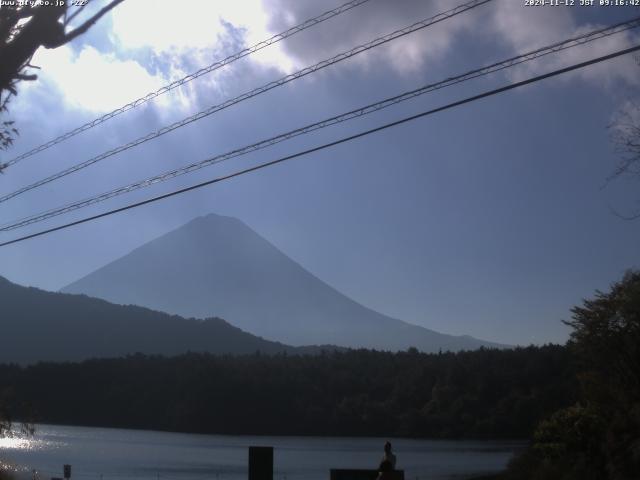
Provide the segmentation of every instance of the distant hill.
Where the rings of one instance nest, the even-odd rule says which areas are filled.
[[[209,352],[219,354],[234,354],[253,353],[259,350],[264,353],[291,352],[308,352],[314,349],[297,349],[279,343],[267,341],[243,331],[218,318],[204,320],[186,319],[141,307],[115,305],[102,300],[80,295],[47,292],[39,289],[19,286],[0,276],[0,363],[12,362],[25,364],[40,361],[72,361],[100,357],[116,357],[135,353],[175,355],[187,352]]]
[[[266,338],[294,345],[322,344],[395,350],[403,350],[411,346],[426,352],[503,346],[469,337],[447,335],[383,315],[354,301],[311,274],[238,219],[211,214],[205,217],[200,217],[175,230],[147,243],[128,254],[64,288],[64,292],[85,294],[121,304],[136,304],[182,316],[202,318],[216,315],[243,329]]]

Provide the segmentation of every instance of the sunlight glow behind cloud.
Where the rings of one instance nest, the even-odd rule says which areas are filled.
[[[47,79],[55,83],[64,96],[66,102],[74,107],[97,112],[105,112],[116,108],[165,84],[167,80],[160,76],[150,74],[137,62],[130,60],[121,61],[111,54],[102,54],[92,47],[86,47],[76,56],[70,47],[66,46],[53,50],[39,50],[34,58],[34,64],[41,66],[43,79]]]
[[[252,45],[309,17],[317,14],[328,6],[306,4],[305,8],[288,0],[247,0],[240,2],[193,0],[179,7],[172,3],[153,0],[137,0],[124,3],[112,12],[110,38],[114,48],[113,53],[104,53],[87,45],[76,55],[70,47],[38,51],[34,62],[43,67],[43,77],[52,80],[63,93],[65,102],[72,107],[99,113],[116,108],[247,46]],[[364,28],[352,29],[330,22],[323,26],[326,42],[310,36],[270,46],[244,60],[261,68],[272,68],[289,73],[303,66],[369,39],[378,34],[368,31],[381,29],[386,32],[405,24],[416,15],[427,15],[421,2],[404,1],[404,9],[398,11],[385,4],[374,4],[359,14],[376,19],[360,22]],[[472,28],[476,15],[467,15],[435,26],[428,31],[402,38],[377,52],[356,58],[354,62],[366,70],[373,67],[367,61],[384,59],[391,68],[400,74],[410,74],[423,68],[425,62],[442,59],[452,47],[455,37]],[[551,15],[545,10],[534,13],[540,17],[533,23],[527,10],[503,2],[500,8],[485,11],[479,10],[477,14],[489,14],[488,26],[505,44],[519,52],[539,46],[540,38],[557,40],[587,27],[578,28],[569,12]],[[618,79],[637,85],[636,67],[631,57],[618,60],[619,68],[596,67],[576,74],[597,84],[608,86]],[[527,76],[543,68],[558,67],[568,59],[573,63],[593,55],[594,49],[590,46],[565,52],[559,57],[552,56],[520,69],[509,77]],[[158,100],[160,106],[166,107],[170,104],[183,110],[190,110],[197,98],[196,85],[190,85],[175,92],[177,96],[170,101],[163,97]],[[625,34],[598,41],[598,54],[628,45],[632,35]],[[198,80],[199,88],[224,90],[224,72]],[[150,51],[155,58],[151,65],[135,52]],[[446,3],[439,1],[430,7],[435,11],[446,9]],[[99,93],[95,92],[95,85],[104,85]]]
[[[113,37],[123,49],[151,48],[155,53],[183,54],[195,50],[207,50],[210,55],[201,55],[207,64],[219,59],[219,50],[217,46],[228,32],[226,23],[243,32],[246,47],[274,35],[266,28],[270,16],[263,7],[261,0],[246,0],[239,2],[200,0],[191,0],[181,8],[171,2],[171,8],[166,7],[170,4],[149,0],[138,0],[134,2],[126,2],[113,11]],[[251,56],[251,60],[289,72],[293,67],[292,61],[277,44]]]

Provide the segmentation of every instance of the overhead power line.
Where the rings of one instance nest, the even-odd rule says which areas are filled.
[[[417,97],[421,95],[528,62],[549,54],[572,48],[640,26],[640,17],[608,27],[596,30],[498,62],[434,83],[340,114],[257,142],[225,153],[178,168],[81,200],[5,224],[0,226],[0,231],[8,231],[35,223],[107,200],[111,198],[162,182],[203,168],[271,146],[298,136],[369,114]]]
[[[184,188],[122,207],[61,225],[8,241],[0,243],[0,247],[6,246],[85,223],[141,206],[152,203],[184,193],[227,180],[272,166],[344,143],[437,113],[530,84],[605,61],[640,50],[640,45],[632,47],[563,68],[541,75],[485,92],[433,109],[392,122],[312,148],[222,176]]]
[[[449,10],[425,19],[364,44],[325,60],[252,90],[201,111],[165,127],[98,155],[10,193],[0,197],[0,204],[17,196],[83,169],[101,161],[164,135],[222,110],[305,76],[394,40],[458,15],[484,4],[493,0],[473,0]]]
[[[221,68],[303,31],[370,1],[371,0],[351,0],[345,4],[316,16],[273,36],[202,68],[129,103],[82,125],[28,151],[3,164],[4,168],[10,166],[67,140],[83,132],[99,125],[127,111],[140,106],[159,96],[202,76]]]

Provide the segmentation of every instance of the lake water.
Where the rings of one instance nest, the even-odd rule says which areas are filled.
[[[32,479],[34,469],[38,480],[62,477],[63,464],[72,464],[72,480],[247,480],[248,446],[274,446],[274,480],[328,480],[330,468],[375,468],[379,463],[385,439],[374,438],[291,437],[204,435],[118,429],[38,425],[34,438],[0,438],[0,460],[17,470],[18,479]],[[429,480],[462,479],[479,474],[496,472],[504,468],[511,456],[523,446],[522,442],[413,440],[409,439],[390,439],[398,459],[398,468],[404,469],[406,480]]]

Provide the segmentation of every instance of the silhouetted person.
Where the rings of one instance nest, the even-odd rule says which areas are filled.
[[[391,443],[387,441],[384,446],[384,454],[380,463],[378,470],[379,471],[378,480],[383,480],[389,477],[388,473],[394,471],[396,466],[396,457],[393,453]]]

